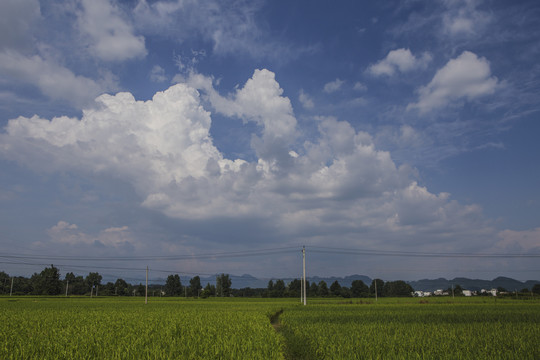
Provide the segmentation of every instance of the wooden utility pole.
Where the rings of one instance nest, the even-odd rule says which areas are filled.
[[[13,287],[14,281],[14,277],[12,277],[10,292],[10,296],[12,296]]]
[[[377,286],[377,279],[374,280],[375,288],[375,294],[376,302],[378,302]]]
[[[65,280],[67,281],[66,286],[66,291],[65,295],[67,298],[68,294],[69,280]]]
[[[307,305],[306,294],[306,264],[305,251],[305,247],[304,245],[302,250],[303,260],[303,283],[302,285],[304,297],[303,298],[303,302],[304,306]]]
[[[148,267],[147,265],[146,272],[146,280],[145,297],[145,304],[147,304],[148,298]]]

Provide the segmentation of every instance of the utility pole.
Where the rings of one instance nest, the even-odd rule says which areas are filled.
[[[454,287],[452,283],[452,294],[453,300],[455,298],[454,291]]]
[[[145,304],[147,304],[148,298],[148,267],[147,265],[146,272],[146,279],[145,296]]]
[[[302,276],[301,283],[301,288],[300,286],[301,290],[301,303],[303,303],[303,278]]]
[[[303,297],[304,295],[303,290],[304,278],[302,273],[301,280],[300,279],[301,283],[301,287],[300,285],[301,293],[301,303],[303,303]],[[302,255],[304,251],[305,250],[302,250]]]
[[[302,250],[303,260],[303,283],[302,285],[304,297],[303,298],[303,302],[304,306],[307,305],[306,296],[306,264],[305,251],[305,247],[304,245]]]
[[[375,288],[375,294],[376,302],[378,302],[377,286],[377,279],[374,280]]]
[[[99,285],[96,285],[96,296],[97,298],[98,294]]]
[[[12,295],[13,285],[14,281],[14,277],[12,277],[11,285],[10,292],[10,298]]]
[[[92,284],[91,289],[91,299],[93,296],[93,287],[94,287]]]
[[[67,281],[66,286],[66,291],[65,295],[67,298],[68,294],[69,280],[65,280]]]

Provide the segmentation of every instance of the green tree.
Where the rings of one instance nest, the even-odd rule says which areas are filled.
[[[280,279],[278,279],[275,284],[274,287],[274,297],[283,297],[285,296],[286,288],[284,281]]]
[[[89,290],[85,281],[82,276],[77,276],[72,272],[66,274],[64,280],[65,286],[68,286],[68,295],[82,295],[86,294]]]
[[[352,293],[349,287],[342,286],[340,290],[340,294],[339,295],[344,298],[350,298],[352,297]]]
[[[361,280],[354,280],[351,285],[351,296],[357,298],[364,297],[368,297],[369,295],[369,289],[367,285]]]
[[[104,296],[111,296],[115,295],[115,284],[111,282],[107,282],[104,286],[100,288],[99,293],[100,294]]]
[[[540,284],[535,284],[534,286],[533,284],[532,291],[535,294],[540,294]]]
[[[219,296],[229,297],[231,293],[231,290],[232,282],[230,278],[229,274],[223,274],[223,273],[216,277],[216,291]]]
[[[265,294],[266,297],[273,297],[274,295],[274,284],[273,280],[269,280]]]
[[[130,296],[132,292],[132,286],[129,284],[124,280],[120,278],[118,278],[114,284],[115,290],[115,294],[119,296]]]
[[[307,291],[309,296],[318,296],[319,294],[319,288],[316,282],[312,282],[310,286],[306,289],[308,289]],[[307,283],[306,286],[307,288]]]
[[[337,280],[335,280],[330,286],[330,294],[336,296],[340,296],[341,290],[341,286]]]
[[[46,268],[39,274],[35,273],[32,277],[31,280],[33,288],[33,293],[39,295],[58,295],[62,293],[62,282],[60,279],[60,274],[58,269],[52,265],[50,268]]]
[[[190,291],[192,296],[197,297],[199,294],[199,290],[202,289],[200,278],[199,276],[196,276],[191,279],[190,280]]]
[[[318,296],[327,296],[329,295],[329,291],[327,285],[325,281],[321,280],[318,285]]]
[[[375,297],[375,287],[377,290],[377,297],[381,297],[383,294],[384,285],[384,281],[380,279],[374,279],[371,284],[369,289],[371,294]]]
[[[397,281],[390,281],[385,283],[383,291],[384,296],[395,297],[410,297],[414,291],[412,287],[404,281],[399,280]]]
[[[8,294],[10,290],[11,282],[11,280],[8,274],[3,271],[1,271],[0,274],[0,294]]]
[[[173,274],[175,275],[169,275],[167,278],[164,290],[165,294],[165,296],[178,296],[182,295],[182,287],[181,280],[178,274]]]
[[[287,286],[287,295],[290,297],[300,297],[301,291],[302,281],[298,279],[293,279]]]
[[[207,284],[203,291],[203,297],[215,296],[216,294],[216,286],[212,285],[209,283],[207,283]]]
[[[85,280],[86,284],[89,289],[93,289],[94,288],[97,286],[101,285],[102,276],[99,273],[95,272],[90,272],[87,276]]]
[[[137,286],[136,291],[136,295],[141,296],[145,296],[146,290],[146,286],[141,283]]]

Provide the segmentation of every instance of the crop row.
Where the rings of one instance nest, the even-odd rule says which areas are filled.
[[[282,359],[281,340],[272,328],[268,320],[269,305],[261,304],[254,306],[221,302],[207,303],[172,301],[163,301],[146,305],[129,301],[67,301],[55,300],[31,302],[27,300],[7,303],[4,299],[0,307],[2,322],[0,326],[0,359],[131,359],[135,358],[154,359],[249,359]]]
[[[315,305],[284,312],[281,317],[282,331],[288,342],[287,347],[291,357],[297,359],[386,359],[390,358],[455,359],[540,359],[540,303],[518,304],[438,304],[336,305],[329,304]]]

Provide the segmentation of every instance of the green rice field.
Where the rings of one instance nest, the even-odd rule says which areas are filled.
[[[335,299],[310,300],[307,306],[301,306],[299,299],[234,299],[212,298],[206,299],[150,298],[147,305],[142,298],[0,297],[0,359],[308,359],[540,359],[540,301],[485,298],[380,299],[377,303],[371,299],[346,301]]]

